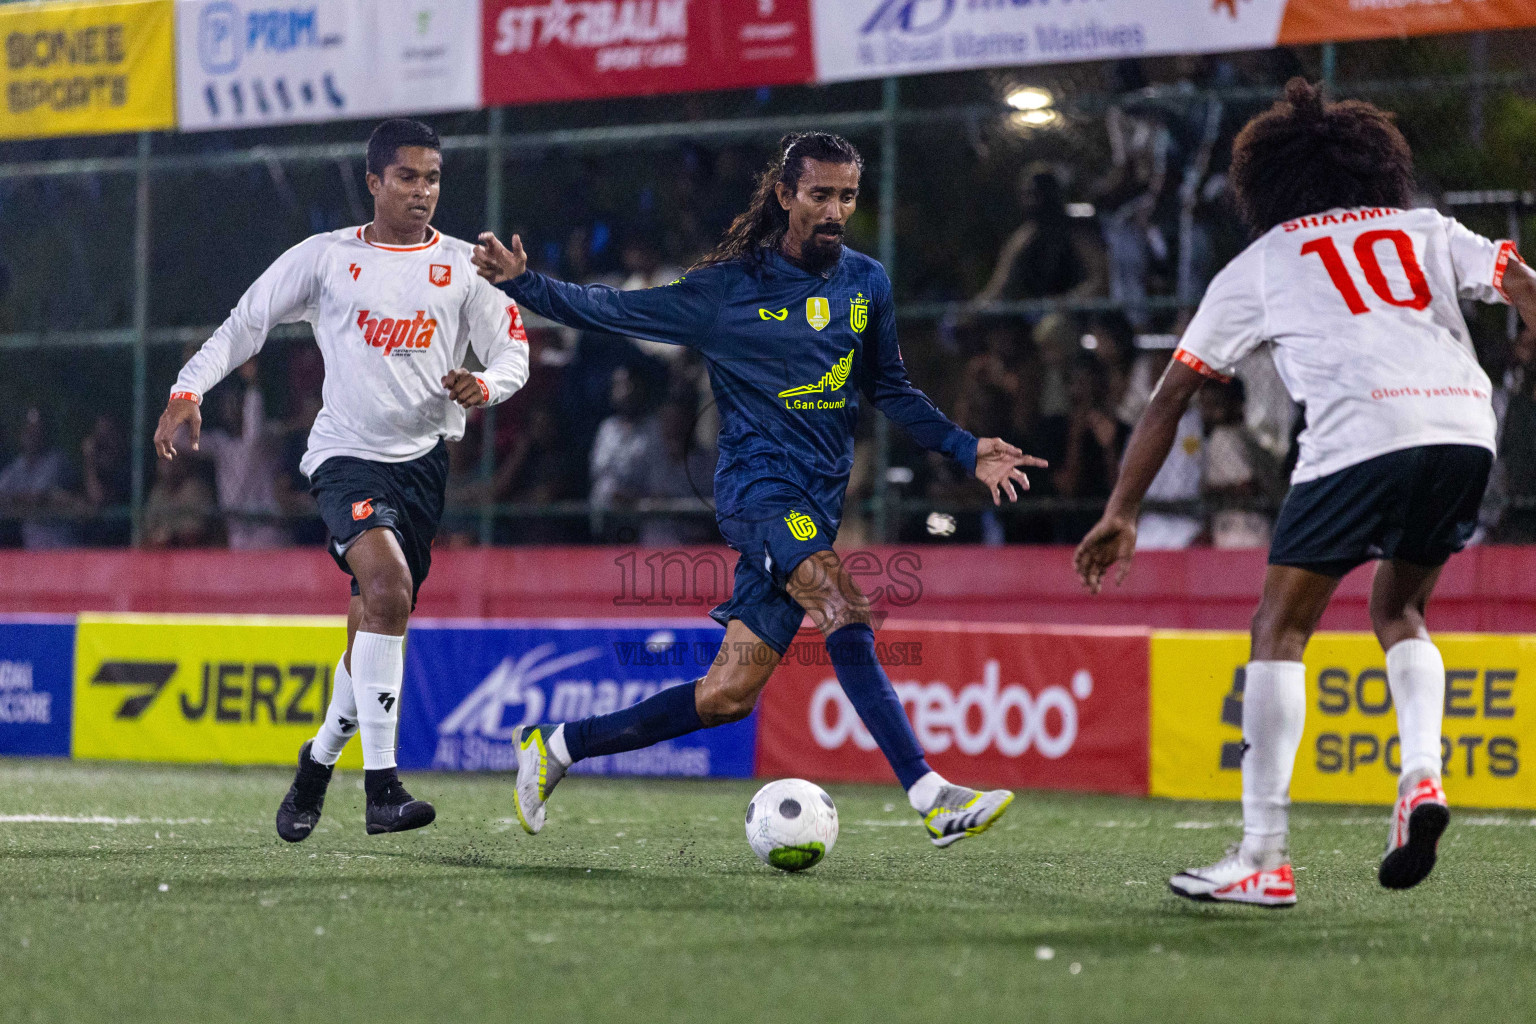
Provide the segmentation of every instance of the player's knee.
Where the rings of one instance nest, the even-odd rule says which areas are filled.
[[[1287,607],[1262,600],[1253,617],[1250,630],[1251,642],[1251,657],[1255,660],[1300,660],[1311,634],[1312,624],[1300,621]]]
[[[700,682],[696,697],[696,707],[702,722],[707,726],[715,726],[742,720],[751,714],[757,702],[758,692],[745,693],[720,687],[710,686]]]
[[[410,615],[412,600],[412,588],[408,573],[382,572],[373,575],[365,582],[360,582],[359,587],[363,601],[363,622],[373,626],[374,630],[403,631]]]

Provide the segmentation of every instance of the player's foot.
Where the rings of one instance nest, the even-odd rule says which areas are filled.
[[[1408,889],[1424,880],[1431,872],[1436,862],[1438,840],[1448,826],[1449,813],[1444,793],[1437,779],[1428,775],[1405,779],[1394,809],[1386,852],[1379,869],[1379,882],[1384,887],[1394,889]]]
[[[428,802],[414,799],[405,789],[396,775],[392,774],[374,791],[368,794],[365,818],[367,834],[375,834],[401,832],[421,828],[435,821],[435,807]]]
[[[1174,893],[1192,900],[1242,903],[1268,907],[1289,907],[1297,902],[1293,870],[1286,852],[1278,851],[1261,862],[1242,855],[1241,844],[1233,844],[1223,859],[1211,865],[1182,872],[1170,879],[1170,888]]]
[[[944,848],[964,838],[984,832],[1000,819],[1014,799],[1014,794],[1007,790],[980,791],[964,787],[947,784],[942,786],[934,803],[924,814],[924,823],[935,846]]]
[[[276,817],[277,834],[287,842],[296,843],[308,838],[321,817],[324,798],[333,772],[333,766],[322,765],[311,758],[312,739],[303,744],[299,753],[298,766],[294,781],[280,805]]]
[[[514,733],[513,740],[517,748],[518,768],[514,802],[520,823],[528,835],[537,834],[543,827],[546,817],[545,802],[565,773],[566,767],[550,754],[546,740],[553,727],[541,726],[521,727]]]

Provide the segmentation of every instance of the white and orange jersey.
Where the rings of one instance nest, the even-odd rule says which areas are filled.
[[[1331,211],[1278,225],[1257,240],[1215,277],[1174,357],[1197,371],[1221,380],[1247,353],[1268,342],[1277,370],[1294,400],[1305,405],[1306,429],[1301,435],[1293,483],[1308,481],[1388,452],[1416,446],[1454,443],[1496,448],[1490,381],[1478,363],[1459,300],[1505,301],[1501,282],[1510,259],[1520,259],[1512,243],[1491,241],[1431,209],[1363,208]]]
[[[181,371],[173,391],[199,397],[260,350],[273,325],[305,321],[312,326],[326,365],[322,408],[315,420],[301,468],[308,475],[330,456],[343,455],[387,463],[411,460],[431,450],[440,438],[462,438],[466,412],[449,397],[440,380],[451,370],[461,367],[470,345],[487,369],[476,375],[490,404],[502,401],[526,383],[529,370],[527,337],[516,304],[476,274],[470,259],[472,245],[433,230],[429,241],[413,246],[389,246],[366,241],[363,228],[352,227],[310,237],[281,255],[243,295],[229,317]]]

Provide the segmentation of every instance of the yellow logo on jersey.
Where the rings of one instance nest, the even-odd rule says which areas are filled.
[[[851,327],[854,333],[862,333],[867,324],[869,302],[859,293],[857,297],[851,300]]]
[[[796,540],[804,542],[813,539],[817,534],[817,525],[808,515],[791,510],[784,520],[792,535]]]
[[[783,321],[787,319],[787,306],[776,313],[765,308],[759,308],[760,319],[765,321],[772,320]]]
[[[806,315],[809,325],[818,331],[824,329],[831,321],[829,302],[825,297],[811,297],[806,300]]]
[[[799,395],[820,393],[839,390],[847,381],[850,374],[854,350],[850,350],[848,354],[841,358],[822,377],[817,383],[787,389],[780,392],[778,397],[785,398]]]

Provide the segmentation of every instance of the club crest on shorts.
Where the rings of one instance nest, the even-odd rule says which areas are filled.
[[[352,503],[352,516],[355,521],[361,521],[373,515],[374,511],[371,504],[371,499]]]
[[[429,268],[429,279],[432,284],[441,287],[447,287],[451,282],[451,265],[431,264]]]
[[[809,325],[818,331],[823,330],[830,322],[830,308],[827,298],[818,296],[806,299],[806,317]]]
[[[859,293],[851,302],[850,326],[854,333],[862,333],[867,325],[868,309],[869,302]]]
[[[807,541],[814,538],[817,534],[817,526],[814,520],[805,514],[790,510],[789,514],[785,517],[785,521],[793,537],[799,541]]]

